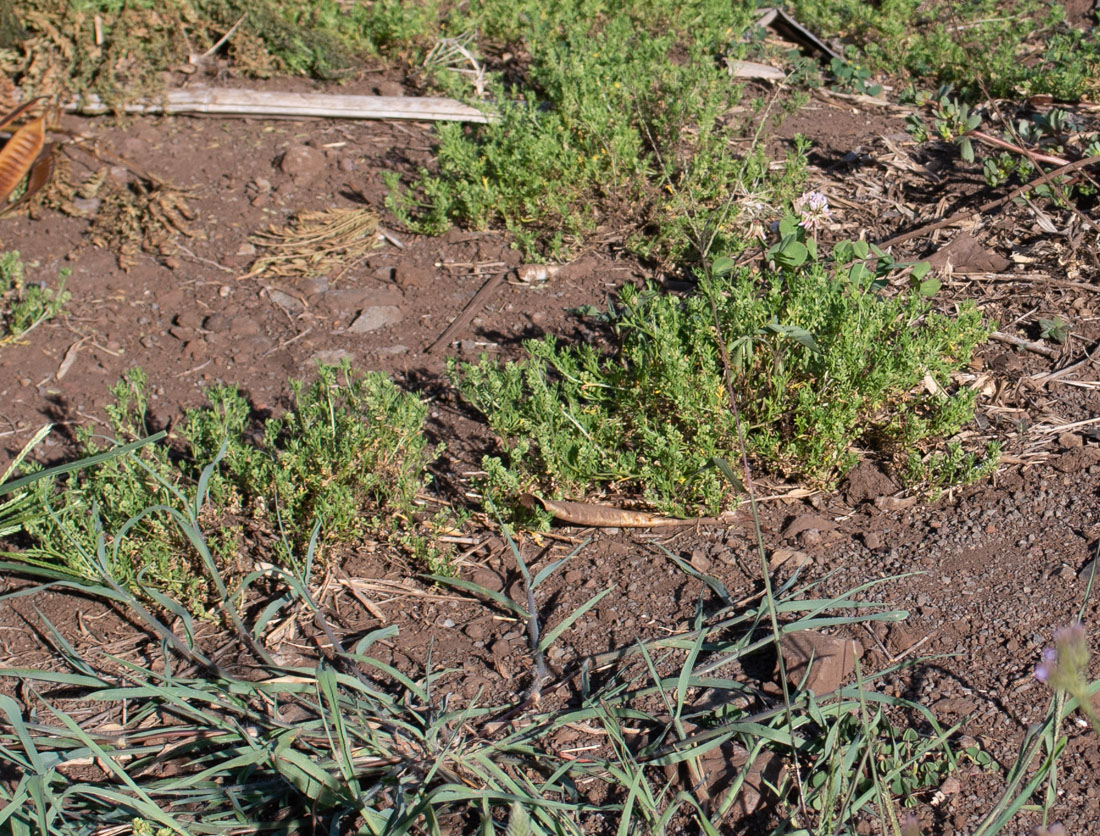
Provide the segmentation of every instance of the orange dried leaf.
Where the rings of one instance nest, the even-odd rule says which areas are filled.
[[[30,171],[26,190],[21,200],[27,200],[49,183],[54,171],[56,143],[50,143],[39,156]]]
[[[43,116],[20,127],[0,150],[0,204],[4,203],[29,172],[45,145],[46,121]]]

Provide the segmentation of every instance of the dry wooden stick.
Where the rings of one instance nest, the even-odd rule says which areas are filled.
[[[1100,155],[1093,155],[1054,169],[1005,195],[982,205],[975,209],[962,210],[945,219],[929,224],[912,231],[898,235],[877,244],[882,249],[902,242],[957,223],[975,215],[984,214],[1012,200],[1031,189],[1048,182],[1059,176],[1100,162]]]
[[[502,282],[506,272],[498,272],[491,276],[482,286],[472,299],[454,319],[444,332],[430,345],[426,348],[425,353],[432,353],[438,349],[447,346],[453,337],[473,316],[479,306],[484,305]]]
[[[488,123],[492,115],[453,99],[442,98],[369,96],[205,88],[189,88],[165,91],[161,97],[132,103],[123,107],[124,112],[140,114],[215,114],[219,115],[297,118],[310,117],[364,119],[404,119],[428,121],[455,121]],[[66,110],[86,115],[95,115],[111,112],[110,108],[92,93],[65,106]]]
[[[1018,337],[1000,332],[994,332],[990,335],[990,339],[1015,346],[1047,357],[1052,359],[1056,359],[1060,356],[1061,352],[1044,345]]]
[[[1061,167],[1070,165],[1071,161],[1060,157],[1043,154],[1018,146],[977,130],[966,131],[964,136],[970,137],[990,146],[1016,153],[1026,157],[1036,163],[1043,162]]]

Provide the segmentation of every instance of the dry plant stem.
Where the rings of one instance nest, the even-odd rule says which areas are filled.
[[[748,459],[744,428],[740,413],[737,396],[732,383],[731,366],[712,289],[708,284],[706,290],[717,335],[717,340],[723,367],[723,377],[738,433],[738,441],[742,460],[743,480],[749,500],[765,587],[766,600],[773,603],[767,607],[776,648],[777,668],[783,694],[787,725],[793,736],[794,722],[789,685],[780,641],[781,635],[775,610],[773,593],[767,556],[761,535],[762,531],[752,477],[751,467]],[[797,750],[792,737],[791,750],[800,811],[804,819],[809,819]]]
[[[1059,157],[1035,152],[997,138],[978,130],[970,130],[963,135],[975,139],[985,144],[1025,156],[1032,161],[1037,163],[1042,162],[1061,167],[1070,165],[1072,161]]]
[[[485,304],[503,281],[505,273],[501,272],[493,275],[487,280],[471,300],[455,318],[443,333],[429,346],[425,349],[425,353],[432,353],[449,345],[455,334],[460,331],[473,316],[479,305]]]
[[[1038,384],[1043,385],[1057,381],[1060,378],[1072,373],[1082,367],[1095,361],[1095,353],[1100,346],[1100,342],[1094,342],[1091,346],[1084,351],[1084,357],[1062,368],[1049,373],[1030,376],[1028,379]]]
[[[956,213],[945,219],[921,227],[912,231],[898,235],[878,243],[878,246],[884,249],[902,242],[925,235],[933,231],[956,224],[975,215],[984,214],[1010,201],[1029,190],[1070,172],[1093,165],[1100,162],[1100,155],[1093,155],[1052,170],[1002,197],[988,202],[975,209],[967,209]]]
[[[1052,359],[1056,359],[1061,356],[1061,352],[1044,345],[1018,337],[1000,332],[994,332],[990,335],[990,339],[1015,346],[1047,357]]]

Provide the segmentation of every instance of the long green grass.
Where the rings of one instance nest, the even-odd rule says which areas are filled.
[[[768,750],[798,751],[823,763],[837,756],[835,746],[882,746],[878,733],[828,731],[860,705],[880,717],[892,707],[922,710],[869,689],[872,678],[825,699],[796,693],[787,709],[761,707],[752,684],[729,678],[724,671],[773,645],[773,635],[759,628],[772,605],[783,622],[782,633],[905,617],[881,605],[859,601],[873,584],[836,599],[815,599],[807,587],[783,586],[772,603],[739,608],[714,578],[702,578],[717,599],[697,612],[695,629],[585,660],[560,683],[544,679],[537,655],[586,613],[589,603],[544,632],[529,622],[533,653],[525,699],[518,704],[454,701],[435,686],[447,672],[428,670],[411,677],[371,656],[372,644],[399,639],[395,627],[375,631],[345,648],[301,579],[281,571],[250,574],[234,589],[221,588],[221,609],[250,663],[247,678],[216,663],[194,643],[195,627],[183,606],[151,591],[163,610],[179,620],[177,630],[106,573],[96,584],[37,569],[49,587],[95,595],[123,607],[162,647],[152,666],[94,651],[81,655],[46,621],[40,627],[56,651],[60,669],[3,669],[0,675],[20,679],[34,696],[33,719],[11,697],[0,697],[0,752],[21,777],[0,789],[2,825],[14,832],[88,833],[97,828],[135,823],[179,833],[297,832],[307,827],[375,833],[440,832],[458,816],[468,831],[491,832],[495,821],[523,819],[530,833],[582,833],[593,815],[615,824],[620,832],[664,832],[680,814],[713,833],[738,799],[738,782],[714,805],[666,777],[665,767],[690,764],[731,741],[762,759]],[[331,654],[306,666],[284,667],[273,662],[262,641],[277,619],[301,607],[331,641]],[[899,777],[930,757],[954,764],[946,732],[925,712],[931,733],[881,770]],[[611,743],[580,760],[557,748],[554,732],[579,724],[601,730]],[[877,797],[865,787],[838,802],[826,786],[810,796],[847,822]],[[171,517],[206,566],[214,567],[205,537],[194,514],[174,512]],[[551,712],[539,712],[534,693],[549,698],[563,681],[580,688],[580,697]],[[489,604],[537,619],[527,601],[510,603],[485,590]],[[532,596],[556,564],[528,576]],[[78,704],[96,707],[91,720],[81,720]],[[269,606],[253,606],[262,581]],[[702,691],[711,694],[706,707],[692,707]],[[246,600],[260,616],[248,620],[242,612]],[[782,800],[789,787],[774,788]]]

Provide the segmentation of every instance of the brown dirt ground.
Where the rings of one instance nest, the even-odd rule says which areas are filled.
[[[113,253],[88,243],[89,221],[48,210],[0,222],[4,246],[21,250],[32,280],[54,281],[61,266],[72,269],[67,315],[40,327],[25,344],[0,347],[0,434],[8,458],[47,420],[63,429],[41,448],[51,461],[73,453],[64,428],[103,421],[108,386],[137,364],[149,374],[155,423],[168,427],[216,381],[239,384],[259,410],[286,403],[288,377],[307,377],[315,361],[348,357],[359,368],[384,370],[431,401],[430,434],[449,445],[435,472],[441,497],[459,504],[489,437],[459,402],[442,373],[446,353],[516,355],[520,339],[546,332],[586,337],[567,309],[601,303],[620,285],[654,276],[652,268],[620,253],[592,250],[544,283],[516,281],[517,255],[504,234],[456,230],[436,240],[395,231],[404,248],[387,243],[335,280],[241,280],[249,265],[248,235],[297,211],[369,204],[384,216],[382,171],[410,172],[432,160],[432,129],[427,124],[196,118],[133,119],[124,125],[68,117],[65,126],[190,191],[196,237],[181,238],[175,255],[140,253],[127,273]],[[837,494],[763,502],[764,545],[799,549],[813,558],[801,575],[829,594],[887,577],[872,595],[911,614],[905,623],[851,632],[864,649],[863,670],[875,670],[909,656],[936,657],[882,681],[880,688],[924,702],[1005,766],[1011,763],[1029,725],[1040,719],[1050,695],[1031,675],[1044,644],[1079,608],[1086,582],[1082,574],[1100,544],[1099,376],[1088,358],[1100,336],[1100,280],[1094,239],[1071,213],[1049,211],[1059,233],[1045,232],[1026,208],[1014,207],[899,244],[904,257],[940,254],[941,304],[974,298],[1009,333],[1037,340],[1037,318],[1058,315],[1073,324],[1073,336],[1057,360],[990,341],[970,370],[984,392],[973,434],[1002,439],[1006,461],[994,478],[929,504],[906,497],[874,466],[860,466]],[[736,600],[760,592],[761,574],[747,517],[734,524],[648,531],[556,529],[545,561],[591,536],[591,541],[547,592],[549,622],[607,586],[617,591],[566,634],[552,665],[565,670],[584,657],[684,628],[704,588],[670,564],[658,543],[723,581]],[[947,154],[919,149],[907,138],[901,109],[819,92],[806,108],[786,119],[774,141],[779,148],[798,131],[814,140],[809,185],[826,193],[834,210],[827,237],[885,239],[989,198],[978,171]],[[425,585],[377,553],[351,553],[333,580],[360,581],[373,613],[337,582],[326,586],[323,601],[347,636],[390,622],[401,629],[385,660],[418,674],[426,663],[460,671],[446,681],[459,697],[503,704],[526,689],[532,664],[520,628],[477,603]],[[154,643],[108,607],[56,593],[4,600],[0,614],[0,664],[50,664],[35,606],[78,646],[138,655]],[[1070,723],[1055,816],[1074,834],[1100,833],[1100,740]],[[919,810],[925,834],[967,834],[1001,787],[998,776],[966,769],[939,796],[922,798]],[[497,589],[513,588],[518,576],[505,543],[474,524],[467,532],[478,544],[463,555],[462,576]],[[488,279],[502,272],[508,277],[446,351],[425,352]],[[362,333],[347,331],[359,311],[371,305],[396,308],[388,325]],[[289,660],[315,650],[292,630],[279,651]],[[281,160],[304,145],[309,165],[292,177]],[[1022,813],[1007,832],[1028,833],[1038,819]],[[761,484],[759,495],[779,496],[794,486]],[[1085,363],[1053,380],[1042,376],[1083,359]],[[1095,600],[1085,610],[1086,625],[1100,621]],[[0,578],[0,593],[20,587],[18,578]],[[729,832],[753,832],[751,823],[732,821]]]

